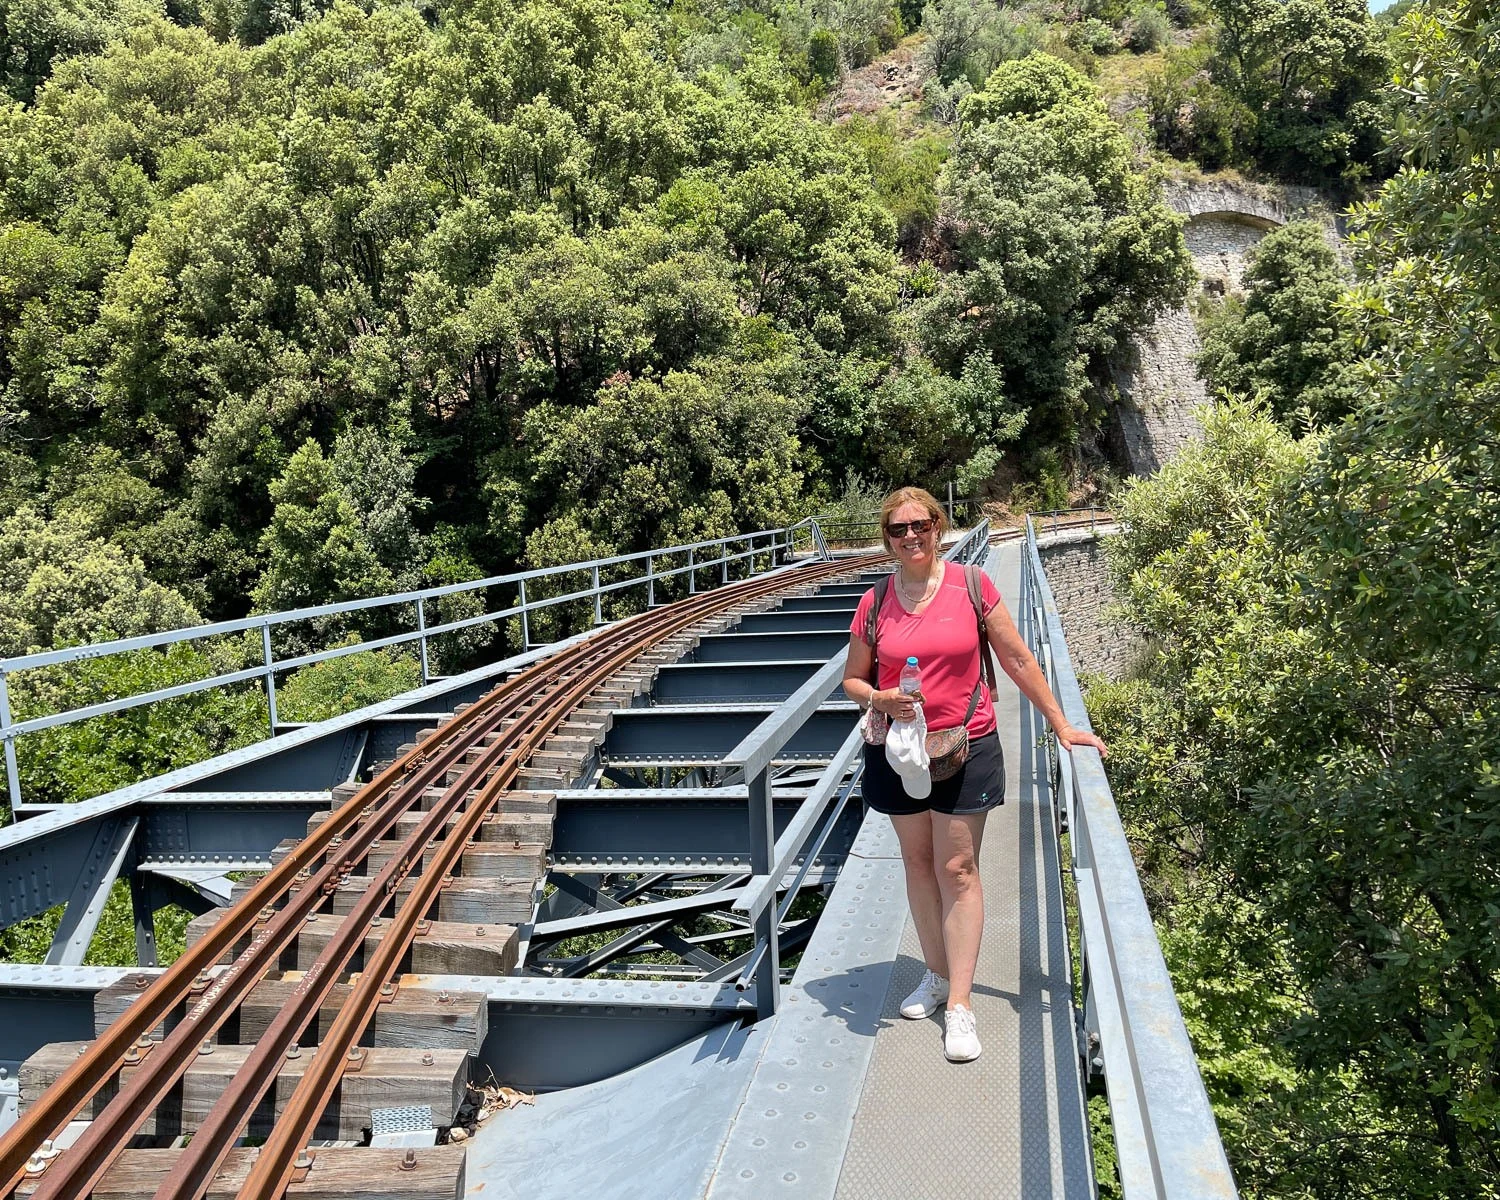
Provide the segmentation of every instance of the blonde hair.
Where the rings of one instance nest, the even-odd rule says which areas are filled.
[[[885,499],[881,508],[880,519],[882,543],[890,550],[890,541],[885,531],[892,513],[903,505],[914,504],[922,507],[935,522],[936,539],[940,543],[948,528],[946,513],[936,499],[926,490],[916,487],[903,487],[892,492]]]

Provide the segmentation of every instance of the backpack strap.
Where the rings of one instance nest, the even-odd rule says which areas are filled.
[[[976,564],[966,564],[964,570],[968,593],[976,616],[982,665],[982,673],[988,684],[992,700],[996,694],[996,669],[990,644],[988,639],[983,610],[982,573],[981,568]]]
[[[889,589],[891,575],[879,578],[873,587],[874,598],[866,622],[865,639],[871,648],[872,656],[871,682],[878,689],[878,675],[879,671],[878,654],[876,647],[878,615]]]

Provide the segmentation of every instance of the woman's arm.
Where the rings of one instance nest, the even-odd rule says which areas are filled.
[[[1069,724],[1050,688],[1040,667],[1015,625],[1005,603],[1001,600],[995,604],[985,620],[986,633],[1002,670],[1013,680],[1021,691],[1041,712],[1056,734],[1061,745],[1070,750],[1079,745],[1092,746],[1107,758],[1108,750],[1104,743],[1094,734],[1076,729]]]
[[[863,709],[872,706],[896,720],[912,720],[915,715],[915,702],[922,699],[922,694],[908,695],[897,689],[877,690],[870,681],[874,665],[872,647],[856,634],[851,634],[843,685],[844,692]]]

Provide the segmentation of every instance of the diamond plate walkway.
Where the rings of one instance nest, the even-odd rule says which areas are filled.
[[[888,819],[869,814],[845,869],[853,887],[835,895],[784,1003],[708,1190],[711,1200],[772,1195],[845,1200],[952,1200],[1094,1196],[1087,1123],[1077,1061],[1057,842],[1033,777],[1044,767],[1034,750],[1041,720],[1005,680],[996,707],[1007,765],[1007,802],[988,819],[980,866],[986,894],[986,927],[973,997],[984,1053],[974,1064],[951,1065],[943,1058],[941,1016],[918,1022],[899,1018],[899,1003],[922,975],[921,953],[905,907],[899,849]],[[1014,615],[1017,610],[1022,546],[996,546],[986,565]]]

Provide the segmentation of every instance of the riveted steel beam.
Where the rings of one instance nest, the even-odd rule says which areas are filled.
[[[127,861],[139,824],[137,818],[114,818],[100,823],[88,855],[73,864],[77,873],[71,894],[45,959],[46,964],[73,966],[82,964],[102,916],[111,891]]]

